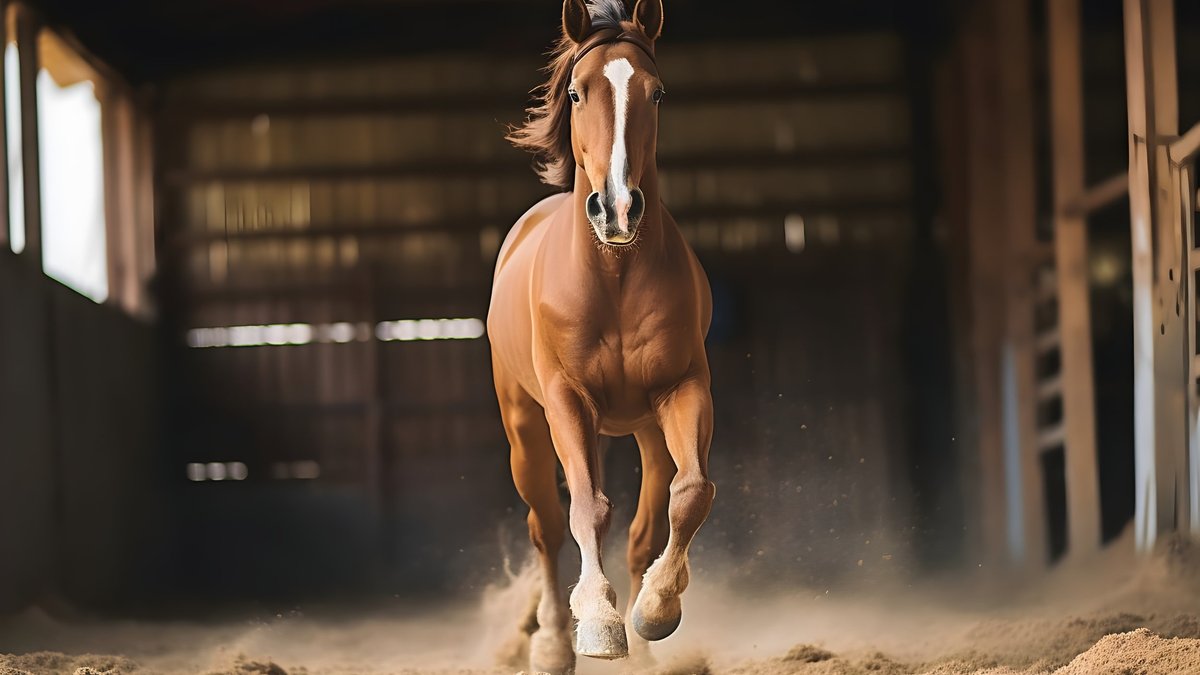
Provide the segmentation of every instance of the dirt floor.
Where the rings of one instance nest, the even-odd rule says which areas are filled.
[[[981,570],[978,577],[858,595],[830,590],[777,589],[754,596],[722,590],[711,578],[695,577],[685,600],[685,619],[677,635],[655,646],[656,665],[636,668],[627,662],[580,661],[579,675],[726,673],[731,675],[934,674],[1038,675],[1200,673],[1200,553],[1177,544],[1148,559],[1140,559],[1122,542],[1098,559],[1078,564],[1066,562],[1034,584],[1000,584]],[[36,610],[0,623],[0,661],[0,675],[63,673],[76,675],[125,674],[347,675],[353,673],[512,673],[521,669],[517,663],[504,664],[504,654],[513,654],[514,617],[530,584],[525,575],[489,591],[481,604],[436,609],[375,611],[366,616],[330,611],[293,612],[264,620],[197,623],[63,622]]]

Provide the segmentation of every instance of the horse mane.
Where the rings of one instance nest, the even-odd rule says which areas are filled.
[[[534,168],[543,183],[565,190],[572,187],[574,180],[574,162],[570,130],[570,108],[567,92],[577,45],[564,31],[549,53],[550,63],[542,70],[549,75],[546,82],[533,90],[534,104],[527,109],[528,117],[522,125],[510,127],[505,138],[515,146],[534,154]],[[593,30],[618,27],[630,19],[624,0],[590,0],[588,8]]]

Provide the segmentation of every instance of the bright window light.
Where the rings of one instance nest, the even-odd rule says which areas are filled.
[[[21,121],[19,79],[19,56],[15,43],[9,43],[5,50],[5,100],[9,187],[9,237],[11,250],[20,254],[25,248],[23,189],[23,173],[21,145]]]
[[[97,302],[102,302],[108,294],[101,113],[93,83],[85,80],[60,88],[47,70],[42,70],[37,79],[41,177],[43,265],[47,274]]]
[[[213,348],[303,345],[314,343],[329,343],[340,344],[369,341],[371,337],[370,324],[338,322],[329,324],[277,324],[197,328],[187,331],[187,344],[194,348]],[[476,318],[446,318],[442,319],[410,319],[381,322],[375,326],[375,337],[382,341],[466,340],[481,338],[485,332],[484,320]]]

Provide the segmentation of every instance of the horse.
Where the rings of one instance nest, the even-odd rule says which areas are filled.
[[[662,0],[638,0],[631,15],[623,0],[564,0],[561,35],[546,71],[550,74],[524,124],[510,129],[507,140],[535,155],[535,167],[543,182],[562,190],[531,207],[511,228],[498,254],[487,321],[495,384],[516,490],[529,508],[528,528],[542,577],[528,644],[532,671],[565,674],[574,670],[575,654],[603,659],[626,658],[630,645],[648,656],[647,642],[671,636],[682,620],[681,596],[689,582],[688,548],[712,506],[716,488],[707,471],[713,425],[713,407],[705,342],[713,308],[707,275],[660,198],[656,156],[658,116],[665,89],[656,69],[655,46],[663,26]],[[641,487],[626,549],[632,590],[626,612],[635,637],[630,639],[601,561],[602,541],[610,523],[612,505],[602,490],[600,436],[636,437],[641,463]],[[566,604],[558,585],[558,555],[564,542],[564,515],[558,492],[556,460],[561,463],[570,498],[569,529],[581,553],[581,574]],[[573,652],[569,624],[572,614],[576,623]]]

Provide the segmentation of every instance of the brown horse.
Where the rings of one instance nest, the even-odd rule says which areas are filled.
[[[558,585],[557,558],[564,539],[564,517],[557,488],[556,457],[563,467],[570,496],[570,530],[581,551],[582,571],[568,603],[576,621],[576,650],[582,655],[610,659],[625,657],[629,651],[624,622],[601,564],[602,539],[608,527],[612,505],[603,493],[598,437],[634,434],[641,453],[642,485],[627,547],[633,593],[627,610],[635,633],[648,641],[669,636],[681,622],[680,595],[689,583],[687,549],[709,512],[715,492],[707,468],[712,426],[710,376],[704,343],[711,316],[711,295],[705,273],[660,199],[656,162],[658,105],[664,95],[653,52],[663,21],[662,0],[638,0],[631,18],[622,0],[565,0],[562,38],[547,69],[551,75],[528,121],[509,135],[511,142],[536,154],[542,181],[571,192],[551,196],[534,206],[513,226],[500,250],[488,319],[495,384],[511,452],[511,467],[518,493],[529,506],[528,531],[540,558],[542,581],[530,649],[532,670],[563,674],[574,669],[567,609]]]

